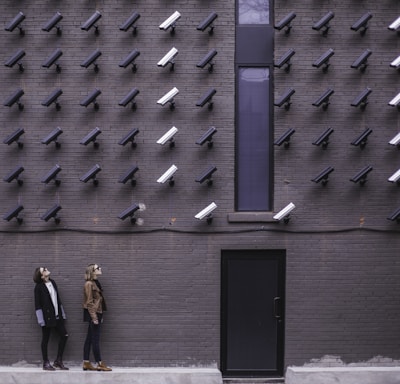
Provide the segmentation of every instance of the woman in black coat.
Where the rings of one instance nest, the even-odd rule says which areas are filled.
[[[69,370],[64,366],[62,358],[68,337],[68,334],[64,324],[66,317],[55,281],[50,278],[50,271],[44,267],[39,267],[35,269],[33,279],[36,284],[34,291],[36,318],[39,324],[42,328],[42,334],[41,349],[43,361],[43,370],[55,370],[55,368],[63,370]],[[57,358],[51,366],[48,357],[48,345],[52,328],[56,331],[59,336]]]

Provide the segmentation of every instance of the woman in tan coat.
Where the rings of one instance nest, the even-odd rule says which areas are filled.
[[[100,335],[103,312],[106,311],[106,303],[103,295],[103,291],[100,283],[98,280],[98,276],[102,275],[101,267],[96,264],[90,264],[86,269],[85,277],[83,306],[84,310],[84,321],[88,322],[88,327],[86,339],[85,339],[83,355],[84,355],[83,370],[111,371],[113,369],[110,368],[102,361],[100,349]],[[91,348],[97,365],[96,368],[91,364],[89,358]]]

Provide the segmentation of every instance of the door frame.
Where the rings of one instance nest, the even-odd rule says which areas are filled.
[[[286,275],[286,250],[280,249],[273,250],[271,249],[239,249],[235,250],[227,249],[221,251],[221,306],[220,339],[220,369],[224,377],[283,377],[284,371],[285,317],[285,297]],[[279,298],[281,298],[281,304],[279,309],[280,321],[277,321],[277,342],[276,359],[277,363],[276,370],[230,370],[226,368],[227,356],[227,307],[227,275],[226,264],[229,259],[239,259],[243,260],[260,259],[269,260],[278,260],[278,269],[277,273]]]

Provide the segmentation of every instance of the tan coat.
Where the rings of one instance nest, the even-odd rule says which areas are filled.
[[[100,290],[94,281],[85,281],[84,290],[83,308],[87,309],[92,320],[93,321],[98,321],[97,313],[102,313],[106,310],[105,306],[105,302],[102,294]]]

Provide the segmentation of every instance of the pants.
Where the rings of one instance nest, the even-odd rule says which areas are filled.
[[[102,361],[101,357],[100,346],[100,340],[101,326],[102,314],[97,314],[98,319],[99,323],[95,325],[92,320],[89,321],[86,339],[85,339],[83,355],[83,359],[87,361],[90,360],[90,351],[92,348],[94,357],[96,362]]]
[[[43,361],[48,361],[48,345],[52,328],[56,331],[59,337],[58,349],[57,354],[57,360],[62,361],[64,350],[67,342],[68,336],[67,330],[64,325],[64,320],[57,320],[57,323],[55,327],[51,327],[43,326],[42,329],[42,334],[41,349]]]

